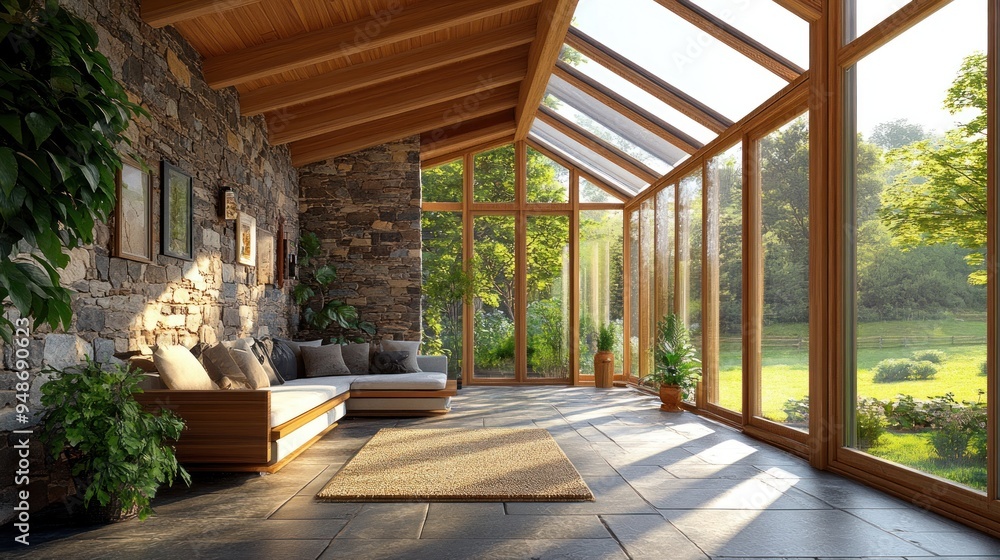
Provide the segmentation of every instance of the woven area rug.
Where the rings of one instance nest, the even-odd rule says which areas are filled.
[[[411,429],[387,428],[381,430],[337,473],[317,496],[318,500],[342,502],[441,502],[594,501],[593,495],[575,468],[545,429],[493,428],[471,429]]]

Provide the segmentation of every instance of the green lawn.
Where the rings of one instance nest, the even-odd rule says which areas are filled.
[[[987,467],[985,459],[978,461],[951,462],[937,458],[929,441],[929,433],[886,433],[880,440],[877,446],[866,451],[872,455],[925,472],[931,473],[984,492],[987,484]]]

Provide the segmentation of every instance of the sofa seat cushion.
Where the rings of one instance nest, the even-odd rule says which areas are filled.
[[[353,376],[340,376],[334,377],[289,380],[284,385],[267,387],[271,394],[270,427],[275,427],[289,421],[330,400],[350,390]]]
[[[446,389],[447,377],[444,373],[426,372],[416,373],[371,375],[356,376],[351,386],[351,390],[441,390]]]

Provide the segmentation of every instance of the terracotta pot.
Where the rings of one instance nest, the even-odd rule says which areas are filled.
[[[614,354],[610,351],[603,351],[595,354],[594,359],[595,385],[599,388],[611,388],[613,384],[614,370]]]
[[[659,389],[659,395],[663,404],[661,405],[660,410],[668,412],[682,412],[683,410],[680,405],[681,401],[681,386],[662,385]]]

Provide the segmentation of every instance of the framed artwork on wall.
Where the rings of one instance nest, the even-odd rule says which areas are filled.
[[[275,238],[272,233],[261,229],[257,234],[257,276],[259,284],[274,284],[275,280],[274,270]]]
[[[240,213],[237,221],[236,236],[236,247],[237,263],[250,266],[256,266],[257,262],[257,243],[256,218],[245,213]]]
[[[161,244],[161,251],[163,255],[189,260],[193,259],[193,177],[165,160],[162,165]]]
[[[152,192],[150,173],[142,168],[140,164],[130,158],[122,157],[122,167],[116,174],[117,201],[115,215],[113,239],[113,256],[144,262],[151,262],[153,256],[152,239]]]

